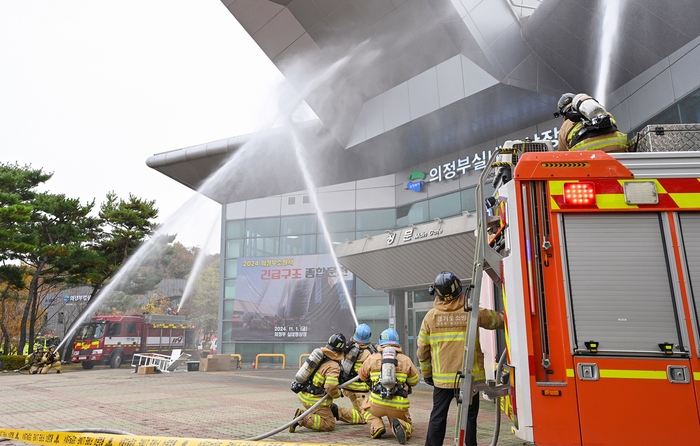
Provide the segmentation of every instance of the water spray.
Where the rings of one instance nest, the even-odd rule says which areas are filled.
[[[609,80],[615,40],[615,35],[619,30],[619,19],[621,15],[623,3],[624,0],[605,0],[600,2],[603,10],[603,20],[601,26],[601,35],[599,40],[600,46],[599,58],[598,84],[595,90],[594,96],[601,104],[605,104]]]
[[[184,303],[190,297],[197,276],[208,254],[205,249],[209,244],[214,233],[214,228],[218,222],[214,220],[205,244],[200,249],[197,255],[185,286],[182,297],[176,311],[179,313]]]

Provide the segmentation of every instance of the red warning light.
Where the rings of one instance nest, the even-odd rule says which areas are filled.
[[[594,205],[596,201],[595,187],[593,183],[589,182],[571,182],[569,183],[565,183],[563,187],[564,195],[564,203],[570,205]]]

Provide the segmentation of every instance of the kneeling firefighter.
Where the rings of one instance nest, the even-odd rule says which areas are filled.
[[[366,324],[361,324],[357,326],[351,341],[347,346],[345,352],[345,356],[341,364],[341,384],[346,382],[357,376],[358,372],[364,361],[377,351],[376,347],[371,343],[371,328]],[[342,391],[344,396],[347,396],[353,405],[353,409],[349,409],[341,407],[338,410],[340,420],[352,424],[365,424],[364,415],[368,400],[370,388],[366,382],[357,380],[348,384]]]
[[[44,366],[43,358],[44,356],[44,349],[43,345],[39,345],[34,352],[33,352],[25,358],[25,367],[29,365],[30,369],[29,372],[32,374],[37,374]]]
[[[60,356],[56,350],[56,346],[51,345],[45,355],[43,356],[42,361],[44,365],[40,372],[42,374],[46,374],[53,368],[55,369],[57,374],[61,374],[61,365]]]
[[[337,333],[330,337],[326,346],[314,349],[297,373],[290,389],[298,394],[299,399],[305,408],[308,409],[319,401],[326,394],[330,396],[311,413],[307,415],[289,428],[289,431],[293,433],[299,425],[318,431],[332,431],[335,427],[337,416],[333,413],[332,406],[338,407],[333,403],[333,398],[340,398],[342,395],[339,388],[340,367],[339,363],[343,358],[346,340],[343,334]],[[299,417],[305,410],[297,409],[293,418]]]
[[[558,144],[558,151],[583,151],[600,150],[606,152],[627,152],[627,135],[618,131],[615,119],[598,101],[586,94],[564,93],[558,103],[558,111],[554,113],[555,117],[563,116],[564,120],[559,131]]]
[[[363,363],[358,372],[361,381],[371,381],[370,402],[365,412],[365,419],[370,428],[370,437],[374,439],[379,438],[386,433],[386,428],[382,417],[387,417],[397,441],[401,444],[405,444],[412,432],[412,424],[409,412],[410,403],[408,397],[412,387],[418,384],[419,380],[418,371],[409,357],[403,354],[399,342],[398,333],[391,327],[382,332],[380,336],[378,352],[372,355]]]

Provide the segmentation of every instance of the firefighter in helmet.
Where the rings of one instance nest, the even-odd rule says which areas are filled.
[[[426,383],[433,386],[433,403],[425,445],[430,446],[442,445],[444,440],[447,418],[451,402],[455,395],[454,390],[457,386],[456,373],[462,371],[468,321],[468,313],[464,311],[465,305],[465,297],[461,281],[451,272],[443,271],[436,278],[434,283],[429,289],[430,295],[436,295],[433,308],[428,311],[422,322],[417,343],[417,356],[421,373]],[[469,446],[476,446],[476,423],[479,407],[479,393],[473,395],[468,411],[465,444]],[[478,308],[478,327],[491,330],[503,328],[504,322],[502,313],[487,309]],[[475,381],[485,381],[484,358],[480,348],[478,330],[475,344],[476,352],[472,366],[472,375]]]
[[[607,152],[627,152],[627,135],[618,131],[615,119],[598,101],[586,94],[564,93],[558,102],[558,111],[554,113],[555,117],[563,116],[564,120],[559,131],[558,146],[558,151],[584,151],[599,150]]]
[[[299,399],[304,407],[308,409],[319,401],[324,395],[328,395],[321,405],[312,412],[290,426],[289,431],[293,433],[299,425],[318,431],[332,431],[335,427],[337,416],[333,413],[332,406],[335,406],[332,399],[342,397],[339,386],[340,367],[339,363],[343,358],[344,351],[346,344],[346,339],[343,334],[337,333],[330,336],[326,346],[314,350],[297,374],[296,381],[292,383],[292,390],[298,394]],[[297,409],[293,418],[298,418],[305,410]]]
[[[30,365],[29,373],[33,374],[37,374],[42,368],[44,364],[42,361],[44,356],[44,348],[42,344],[39,344],[34,352],[25,357],[25,366]]]
[[[56,345],[52,345],[48,347],[48,351],[44,354],[42,362],[45,363],[40,373],[43,374],[47,374],[52,368],[56,369],[56,373],[58,374],[62,373],[61,368],[60,354],[56,350]]]
[[[386,428],[382,417],[387,417],[394,435],[400,444],[404,444],[412,433],[412,424],[409,412],[410,403],[408,397],[412,387],[418,384],[419,380],[418,371],[409,357],[403,354],[400,346],[398,333],[392,327],[381,332],[378,351],[366,359],[358,371],[361,380],[370,382],[371,390],[369,403],[365,408],[365,419],[370,429],[370,437],[374,439],[379,438],[386,433]]]
[[[360,324],[356,328],[353,336],[345,351],[345,356],[341,364],[341,384],[357,376],[358,371],[365,361],[372,354],[377,352],[376,348],[371,342],[371,328],[366,324]],[[338,410],[339,420],[353,424],[364,424],[364,414],[368,396],[370,389],[367,383],[363,381],[356,380],[345,387],[342,391],[344,396],[347,396],[352,403],[353,409],[340,407]]]

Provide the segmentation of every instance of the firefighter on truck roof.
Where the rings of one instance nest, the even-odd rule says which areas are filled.
[[[418,347],[417,354],[421,372],[426,383],[433,386],[433,403],[425,445],[430,446],[443,445],[448,413],[457,385],[456,374],[462,370],[469,313],[464,311],[465,297],[461,281],[451,272],[443,271],[436,277],[435,282],[429,289],[430,295],[437,295],[434,301],[434,308],[430,309],[424,318],[420,330],[417,343]],[[476,446],[476,421],[479,409],[479,396],[477,392],[472,397],[467,416],[466,446]],[[502,313],[479,307],[478,327],[491,330],[503,328],[504,322]],[[484,356],[481,350],[477,329],[477,334],[475,346],[476,352],[472,366],[472,374],[475,381],[485,381]]]

